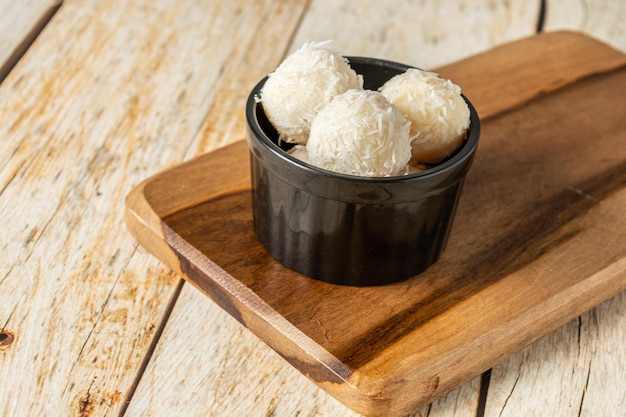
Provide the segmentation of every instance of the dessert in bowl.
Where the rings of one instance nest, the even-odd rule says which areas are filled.
[[[253,219],[255,231],[260,242],[269,254],[285,266],[312,278],[336,284],[360,286],[383,285],[416,276],[437,261],[446,244],[466,174],[470,168],[480,135],[480,121],[472,104],[458,91],[459,97],[467,106],[467,121],[459,145],[447,154],[425,163],[415,159],[415,121],[411,117],[403,116],[404,123],[399,121],[395,104],[385,105],[379,97],[368,98],[384,92],[384,85],[394,77],[416,70],[406,65],[381,59],[358,57],[343,58],[362,81],[362,94],[353,85],[324,100],[305,127],[297,129],[297,139],[292,141],[278,122],[271,120],[264,106],[264,87],[274,73],[260,81],[250,93],[246,106],[247,140],[250,151]],[[345,129],[345,119],[378,110],[382,115],[374,115],[381,132],[394,142],[392,146],[375,146],[377,138],[370,136],[370,125],[353,134],[336,133],[338,129]],[[315,153],[329,152],[326,148],[332,148],[332,155],[327,158],[313,157]],[[391,161],[388,171],[377,169],[381,161]],[[369,157],[373,152],[383,152],[382,156]],[[320,140],[335,141],[319,146]],[[350,163],[345,164],[341,157],[350,158]],[[333,114],[338,118],[336,130]],[[353,135],[356,145],[350,141]]]

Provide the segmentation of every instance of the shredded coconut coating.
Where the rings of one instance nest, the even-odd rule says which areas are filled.
[[[363,89],[363,78],[351,69],[346,59],[336,52],[328,47],[329,42],[318,42],[316,43],[307,43],[284,60],[274,72],[269,75],[260,94],[260,100],[266,115],[279,134],[279,139],[288,143],[306,144],[309,136],[311,123],[322,108],[331,101],[333,97],[350,89]]]
[[[448,80],[443,79],[433,73],[416,69],[411,69],[388,80],[379,90],[387,99],[404,113],[411,123],[411,134],[413,158],[418,162],[427,163],[435,163],[439,162],[455,151],[464,141],[470,122],[470,111],[462,97],[460,87]]]
[[[312,124],[310,137],[307,146],[309,163],[324,169],[350,175],[372,177],[382,177],[402,175],[406,174],[411,156],[411,149],[409,132],[410,124],[402,113],[378,92],[366,90],[350,90],[336,97],[318,114]]]

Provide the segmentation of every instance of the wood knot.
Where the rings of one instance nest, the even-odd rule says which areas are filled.
[[[7,330],[1,330],[0,333],[0,350],[5,349],[7,349],[15,340],[15,335],[11,332]]]

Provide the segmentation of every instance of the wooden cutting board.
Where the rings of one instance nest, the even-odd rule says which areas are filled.
[[[316,281],[286,269],[270,257],[256,240],[252,227],[247,144],[243,140],[154,176],[136,187],[127,197],[125,218],[131,232],[142,245],[212,299],[322,388],[352,409],[369,416],[404,415],[430,402],[599,303],[626,288],[626,55],[578,33],[559,32],[535,36],[439,69],[439,74],[456,82],[478,109],[483,129],[478,152],[467,179],[448,245],[440,260],[426,272],[406,281],[383,287],[353,288]]]

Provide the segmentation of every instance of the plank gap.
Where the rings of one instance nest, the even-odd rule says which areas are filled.
[[[63,1],[59,1],[58,4],[54,5],[43,14],[31,30],[15,48],[11,54],[7,59],[0,67],[0,85],[24,55],[26,52],[35,41],[63,4]]]
[[[477,403],[476,417],[484,417],[485,415],[487,397],[490,383],[491,375],[491,368],[482,374],[480,384],[479,397]]]
[[[171,299],[168,305],[151,342],[147,350],[143,360],[138,370],[133,382],[130,386],[126,400],[122,405],[120,410],[119,417],[123,417],[125,414],[133,398],[139,384],[151,360],[157,345],[160,340],[166,325],[170,317],[182,291],[183,286],[186,282],[180,278]]]
[[[546,13],[547,5],[547,0],[540,0],[539,10],[538,15],[536,30],[537,33],[542,33],[544,30],[544,26]]]

